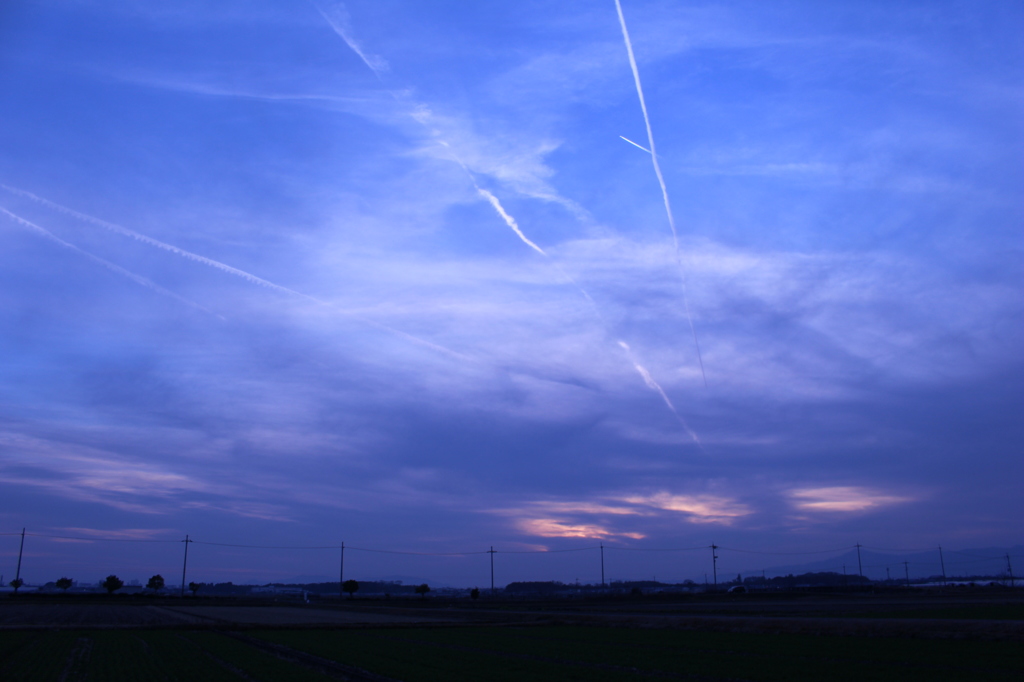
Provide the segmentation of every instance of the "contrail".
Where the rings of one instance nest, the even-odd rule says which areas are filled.
[[[341,310],[334,304],[263,279],[253,274],[152,238],[120,226],[74,210],[24,190],[0,183],[0,187],[12,193],[28,198],[52,209],[150,245],[241,278],[253,283],[327,307],[368,325],[395,335],[421,346],[463,361],[472,359],[465,355],[360,315]],[[5,209],[0,209],[22,223],[43,233],[50,238],[133,278],[140,277],[120,267],[91,255],[60,239],[45,229],[16,216]],[[144,278],[138,278],[139,282],[147,286],[151,285],[164,293],[179,298],[177,294],[163,289]]]
[[[630,144],[650,154],[652,153],[650,150],[635,142],[625,137],[620,135],[619,137]]]
[[[348,13],[342,2],[325,9],[320,2],[313,0],[313,4],[334,31],[377,77],[381,81],[383,73],[389,69],[387,61],[378,56],[365,52],[354,37]],[[469,176],[479,195],[488,201],[502,219],[516,234],[521,240],[542,255],[547,255],[538,245],[525,236],[513,217],[505,211],[497,197],[488,190],[480,188],[473,174],[461,159],[457,158],[454,151],[446,141],[438,137],[435,131],[431,130],[422,117],[412,113],[411,117],[426,128],[436,138],[438,142],[452,153],[453,159]],[[399,102],[399,97],[389,90],[390,94]]]
[[[489,201],[492,206],[505,222],[519,237],[522,241],[542,255],[547,256],[546,252],[524,235],[513,217],[506,212],[495,195],[487,190],[478,187],[477,189],[479,194]]]
[[[607,327],[607,323],[590,294],[539,246],[525,235],[514,218],[504,208],[497,197],[489,191],[480,187],[473,173],[461,159],[450,145],[428,126],[424,119],[414,112],[409,115],[429,131],[435,139],[451,153],[451,159],[465,171],[480,196],[487,200],[506,224],[523,242],[548,260],[587,300],[598,319]],[[375,65],[377,63],[384,64],[386,69],[386,61],[378,57],[366,54],[352,36],[352,31],[348,21],[348,16],[343,7],[337,9],[334,20],[317,4],[317,8],[334,30],[344,41],[363,61],[370,70],[382,81],[381,73]],[[628,345],[620,340],[620,345],[649,388],[657,392],[683,427],[700,447],[700,440],[681,417],[661,387],[653,379],[648,371],[636,362]],[[677,263],[679,259],[678,239],[676,245]],[[669,211],[670,221],[675,235],[675,228]],[[398,96],[392,91],[392,96],[398,101]],[[691,331],[693,327],[691,319]],[[667,192],[665,198],[667,203]]]
[[[586,289],[564,270],[559,263],[540,247],[532,241],[522,232],[514,218],[506,212],[497,197],[487,190],[480,188],[474,180],[474,185],[479,193],[487,199],[507,224],[519,237],[525,243],[547,259],[550,264],[569,282],[576,287],[580,294],[587,300],[600,321],[607,326],[607,323],[597,307],[596,303]]]
[[[71,250],[114,272],[130,279],[138,284],[151,289],[161,294],[175,299],[189,306],[194,307],[223,320],[227,319],[213,312],[201,305],[164,288],[151,281],[124,268],[84,250],[75,245],[61,239],[48,230],[19,216],[0,206],[0,211],[18,223],[40,234],[49,240],[61,246]]]
[[[336,33],[380,80],[382,73],[390,70],[387,61],[378,56],[367,54],[353,37],[349,15],[343,4],[338,3],[329,8],[325,9],[320,2],[313,0],[314,6]]]
[[[382,57],[365,52],[353,35],[348,13],[343,4],[337,3],[326,9],[316,0],[312,3],[334,31],[377,77],[382,80],[382,73],[388,70],[387,62]],[[515,219],[505,210],[495,195],[489,191],[480,187],[474,175],[446,141],[440,138],[436,131],[431,129],[423,118],[414,112],[409,115],[429,131],[434,138],[451,153],[453,160],[466,172],[479,195],[488,201],[505,223],[523,242],[542,255],[547,256],[541,247],[525,236]],[[395,93],[389,90],[390,94],[398,101],[402,101]]]
[[[607,324],[596,303],[583,286],[574,279],[542,249],[523,234],[514,218],[506,212],[496,197],[488,191],[477,186],[478,192],[488,200],[509,226],[519,237],[525,243],[547,259],[568,281],[572,283],[587,300],[598,318],[603,324]],[[618,344],[625,352],[629,360],[640,375],[646,385],[660,396],[666,405],[697,445],[704,449],[697,435],[680,415],[663,389],[653,378],[649,371],[635,359],[631,349],[625,341],[619,340]]]
[[[664,204],[673,237],[676,259],[683,291],[683,298],[684,306],[696,349],[705,387],[707,383],[700,348],[688,302],[685,273],[682,263],[678,235],[666,185],[659,163],[649,116],[644,97],[639,73],[620,0],[615,0],[618,16],[644,119],[649,143],[649,149],[645,149],[651,156],[653,167],[659,183],[663,197]]]
[[[0,184],[0,188],[17,195],[28,198],[52,209],[71,216],[83,221],[93,224],[197,262],[210,266],[260,285],[288,294],[310,299],[311,297],[271,282],[252,274],[212,259],[199,255],[117,225],[74,210],[24,190],[12,187],[5,184]]]
[[[633,354],[631,349],[625,341],[619,340],[618,344],[622,347],[630,361],[640,375],[647,386],[659,394],[666,405],[675,416],[682,426],[698,446],[703,450],[703,447],[697,435],[689,426],[680,415],[667,395],[660,385],[655,381],[648,370],[638,362]]]
[[[466,173],[477,192],[489,202],[495,210],[522,241],[547,259],[550,264],[570,283],[574,286],[590,305],[593,311],[603,325],[607,326],[607,322],[599,310],[595,301],[582,285],[566,272],[556,260],[523,233],[516,220],[504,208],[497,197],[489,191],[480,187],[474,175],[455,153],[446,141],[439,139],[440,144],[450,150],[452,160],[462,168]]]

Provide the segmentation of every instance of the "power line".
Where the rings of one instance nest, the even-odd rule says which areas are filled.
[[[255,545],[241,544],[221,543],[204,541],[192,540],[192,543],[213,546],[240,548],[267,549],[312,549],[316,550],[329,549],[338,549],[340,545],[306,546],[287,546]]]
[[[419,552],[405,551],[387,550],[353,547],[346,544],[346,549],[350,549],[360,551],[378,553],[406,555],[423,556],[462,556],[488,554],[488,551],[445,552]]]
[[[1005,555],[1001,555],[998,557],[984,557],[977,555],[972,554],[968,552],[952,550],[952,554],[958,554],[964,556],[969,556],[978,559],[983,559],[987,560],[992,559],[1001,559]],[[1014,554],[1010,556],[1015,556]]]
[[[34,533],[25,533],[26,536],[54,539],[61,539],[87,541],[118,542],[166,543],[175,543],[180,541],[174,540],[163,540],[135,538],[115,538],[93,537],[69,536]],[[5,533],[2,535],[12,535],[12,534]],[[19,533],[15,533],[14,535],[19,535]]]
[[[613,549],[621,551],[654,552],[666,552],[707,550],[709,545],[701,545],[703,546],[680,548],[644,548],[626,547],[606,546],[606,549]]]
[[[547,554],[556,553],[575,552],[596,550],[601,549],[601,545],[597,546],[591,546],[580,548],[563,549],[553,550],[502,550],[502,554]]]
[[[685,547],[666,547],[656,548],[601,545],[560,549],[538,550],[493,550],[506,554],[549,554],[612,550],[626,552],[690,552],[710,549],[709,545]],[[888,549],[858,544],[850,547],[793,552],[743,549],[716,545],[713,549],[739,553],[772,556],[801,556],[839,553],[852,548],[894,552],[922,552],[935,550],[934,548],[918,549]],[[1,532],[0,536],[14,537],[23,536],[49,539],[88,542],[113,542],[166,544],[183,542],[181,540],[91,536],[79,536],[23,532]],[[253,549],[294,550],[338,550],[341,544],[315,545],[270,545],[215,542],[190,539],[189,543],[217,547]],[[344,549],[363,552],[415,556],[467,556],[488,554],[491,550],[475,551],[436,552],[396,550],[351,546],[346,544]],[[973,557],[968,560],[953,560],[946,562],[940,557],[940,562],[956,565],[1005,560],[1007,554],[987,557],[954,550],[947,550],[951,555]],[[935,562],[925,561],[909,561],[915,565],[928,565]],[[1022,558],[1021,555],[1010,554],[1010,558]],[[876,569],[880,564],[863,566]]]
[[[729,551],[744,553],[770,555],[800,555],[823,554],[828,554],[845,551],[853,548],[847,547],[836,549],[799,552],[778,552],[755,550],[747,550],[718,546],[718,549]]]
[[[871,546],[861,545],[864,549],[868,549],[876,551],[893,552],[921,552],[919,553],[934,551],[936,547],[918,548],[883,548]]]

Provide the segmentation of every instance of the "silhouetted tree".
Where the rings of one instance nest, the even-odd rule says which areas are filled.
[[[201,588],[201,584],[194,582],[189,582],[188,589],[191,591],[193,596],[196,596],[197,591]]]
[[[163,577],[159,574],[158,574],[151,577],[148,581],[146,587],[153,590],[155,592],[163,589],[165,585],[165,581]]]
[[[352,599],[354,594],[359,588],[359,583],[355,580],[350,579],[343,582],[342,587],[343,591],[348,593],[350,595],[350,599]]]
[[[10,581],[10,586],[14,588],[15,593],[17,593],[18,589],[24,584],[24,580],[18,578],[15,579]]]
[[[125,584],[116,575],[110,574],[101,584],[101,586],[108,591],[108,594],[112,594],[121,588]]]
[[[478,588],[473,588],[471,592],[470,591],[470,596],[473,600],[477,600],[480,596],[480,592]]]
[[[421,598],[425,598],[425,596],[430,590],[429,585],[425,583],[415,587],[414,592],[421,595]]]
[[[62,577],[55,582],[55,586],[65,592],[73,585],[73,581],[69,578],[65,577]]]

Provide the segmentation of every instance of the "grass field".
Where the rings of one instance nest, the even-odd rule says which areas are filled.
[[[287,631],[259,633],[262,638],[410,682],[459,679],[504,680],[634,680],[660,677],[765,680],[1024,680],[1024,653],[1019,643],[936,640],[852,638],[579,627],[536,627],[532,628],[486,628],[326,631],[307,632]]]
[[[223,635],[207,632],[92,630],[75,632],[3,633],[0,637],[0,678],[6,681],[87,680],[106,681],[135,680],[156,680],[210,682],[253,679],[269,682],[306,681],[323,681],[331,678],[281,660]]]
[[[465,680],[583,680],[606,681],[653,679],[810,680],[1024,680],[1024,648],[1017,642],[728,633],[598,627],[548,626],[540,627],[470,627],[448,628],[249,631],[241,639],[213,631],[115,630],[0,632],[0,680],[19,680],[153,680],[184,681],[261,680],[267,682],[342,679],[342,669],[315,669],[301,652],[390,678],[410,682]],[[268,643],[279,647],[276,653],[267,651]]]
[[[1012,604],[1002,605],[994,604],[992,605],[971,605],[914,609],[908,609],[897,611],[887,611],[881,610],[865,614],[856,614],[855,617],[887,618],[918,618],[941,619],[974,620],[1024,620],[1024,605],[1018,604]]]

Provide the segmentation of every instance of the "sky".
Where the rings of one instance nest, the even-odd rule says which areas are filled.
[[[175,575],[189,533],[189,578],[243,582],[338,576],[343,541],[346,576],[487,585],[492,546],[497,580],[600,581],[599,546],[604,544],[607,579],[700,580],[712,567],[709,544],[721,545],[718,569],[725,574],[839,555],[858,543],[883,550],[1021,545],[1024,420],[1024,204],[1024,6],[1009,2],[621,1],[621,19],[615,0],[447,2],[384,0],[114,2],[13,0],[0,13],[0,533],[27,533],[21,575],[32,581]],[[19,537],[0,536],[0,573],[14,576]]]

